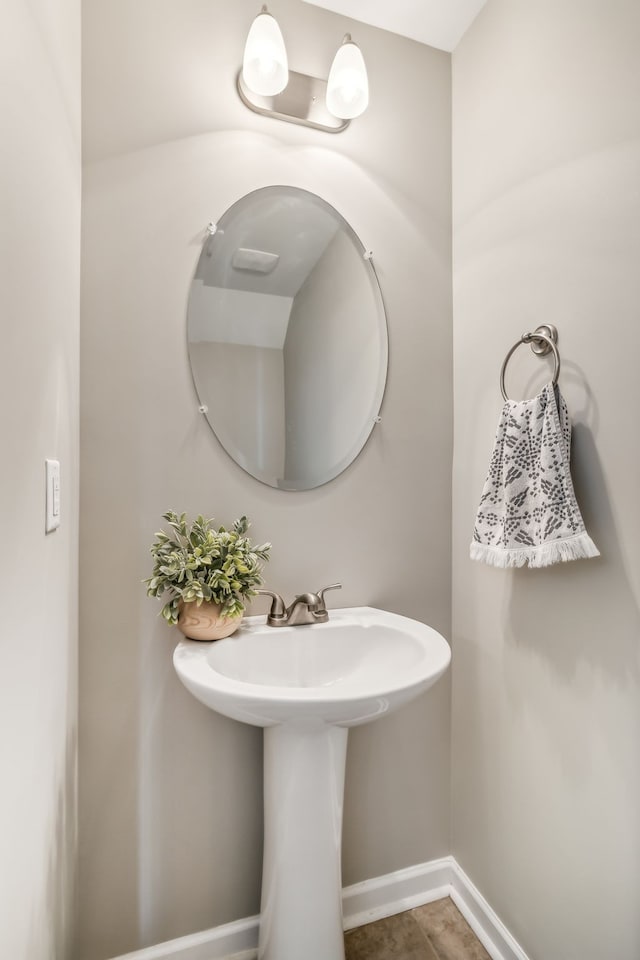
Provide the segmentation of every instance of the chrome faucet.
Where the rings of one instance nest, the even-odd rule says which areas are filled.
[[[290,605],[286,609],[283,598],[278,594],[268,590],[259,589],[255,592],[259,595],[266,595],[272,598],[271,608],[267,618],[267,624],[272,627],[301,625],[328,622],[329,616],[323,595],[330,590],[342,588],[342,584],[336,583],[323,588],[317,593],[304,593],[296,596]]]

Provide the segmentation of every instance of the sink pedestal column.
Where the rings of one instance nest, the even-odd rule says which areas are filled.
[[[344,779],[348,729],[313,720],[266,727],[264,731],[264,809],[265,831],[259,951],[260,960],[344,960],[342,912],[341,850]]]

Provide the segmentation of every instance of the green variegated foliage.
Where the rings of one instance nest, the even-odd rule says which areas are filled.
[[[199,605],[204,601],[211,601],[221,606],[221,615],[229,617],[241,615],[246,600],[256,595],[256,589],[262,582],[262,561],[267,561],[271,543],[254,546],[245,534],[250,524],[245,516],[234,521],[231,530],[213,527],[213,520],[199,515],[190,525],[186,515],[170,511],[163,515],[172,530],[172,536],[161,530],[150,549],[154,562],[152,576],[145,580],[148,596],[161,597],[167,590],[169,597],[160,614],[171,624],[178,623],[179,603],[194,601]]]

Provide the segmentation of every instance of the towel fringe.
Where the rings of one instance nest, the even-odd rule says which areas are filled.
[[[505,549],[472,541],[470,548],[470,558],[500,568],[509,568],[527,566],[534,568],[546,567],[555,563],[599,556],[599,552],[589,535],[585,532],[570,538],[554,540],[535,546]]]

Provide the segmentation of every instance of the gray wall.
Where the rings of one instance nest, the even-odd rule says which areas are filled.
[[[341,579],[340,605],[373,604],[425,620],[448,635],[450,611],[451,318],[450,281],[450,57],[402,38],[356,24],[297,0],[281,0],[277,12],[289,46],[290,68],[324,76],[347,29],[361,43],[370,68],[371,109],[345,133],[336,137],[255,116],[239,100],[233,86],[255,3],[215,0],[87,0],[83,8],[84,52],[83,369],[81,575],[81,960],[97,960],[257,912],[261,839],[261,733],[209,712],[179,685],[170,662],[176,635],[157,618],[157,603],[146,598],[140,581],[149,571],[148,547],[167,508],[214,515],[223,523],[247,512],[256,538],[274,542],[267,584],[289,595]],[[283,182],[319,193],[348,219],[374,255],[388,311],[391,356],[383,419],[357,462],[335,481],[308,493],[285,493],[256,483],[227,458],[198,411],[186,357],[185,306],[206,225],[251,189]],[[449,853],[449,686],[445,678],[425,696],[394,716],[353,732],[348,758],[343,878],[347,884]]]
[[[0,956],[12,960],[65,960],[70,954],[74,901],[76,838],[78,379],[80,229],[80,12],[77,0],[54,0],[46,4],[8,0],[0,5],[0,116],[3,120],[0,171],[0,322],[2,326],[2,371],[0,377],[0,445],[2,452],[0,524],[1,535],[0,572],[2,618],[0,653]],[[59,458],[61,465],[61,528],[45,537],[45,458]]]
[[[639,636],[640,564],[638,464],[640,249],[640,59],[640,7],[635,0],[491,1],[453,55],[454,313],[455,426],[454,523],[453,853],[533,960],[599,959],[634,960],[640,955],[640,763],[640,685]],[[561,386],[574,421],[573,476],[587,526],[603,556],[542,570],[501,571],[470,562],[468,548],[501,402],[497,376],[507,348],[542,321],[558,325],[563,363]],[[512,396],[533,395],[550,370],[522,346],[509,370]]]

